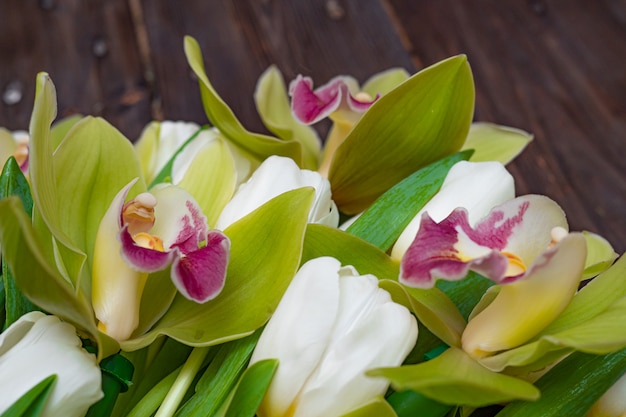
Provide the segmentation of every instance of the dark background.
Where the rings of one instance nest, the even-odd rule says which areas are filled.
[[[206,121],[199,98],[199,92],[183,54],[183,35],[196,36],[203,50],[208,74],[217,90],[251,131],[263,131],[251,98],[257,78],[269,64],[276,63],[288,81],[300,73],[312,76],[318,86],[337,74],[351,74],[362,82],[374,73],[395,65],[413,72],[454,54],[467,53],[475,78],[477,94],[475,119],[521,128],[535,134],[535,141],[509,168],[516,178],[517,194],[540,193],[552,197],[566,210],[572,230],[586,229],[603,234],[622,253],[626,248],[626,1],[620,0],[235,0],[174,1],[167,0],[0,0],[0,125],[12,129],[27,129],[34,95],[35,74],[39,71],[49,71],[58,91],[59,115],[78,113],[102,115],[133,141],[151,119]]]

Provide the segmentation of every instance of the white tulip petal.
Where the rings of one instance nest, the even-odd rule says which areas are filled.
[[[42,417],[79,417],[84,415],[89,407],[103,396],[101,389],[101,372],[96,363],[95,356],[86,352],[82,347],[73,327],[53,316],[48,316],[40,312],[32,312],[23,316],[0,336],[0,401],[0,414],[34,386],[50,375],[57,374],[57,379],[43,412]]]
[[[275,358],[279,359],[279,366],[266,396],[266,400],[259,411],[259,415],[276,416],[283,415],[295,399],[304,383],[317,366],[329,342],[337,313],[339,302],[339,291],[338,272],[341,266],[336,259],[325,257],[306,263],[297,273],[263,332],[251,359],[251,364],[264,359]]]
[[[315,201],[309,215],[309,223],[322,223],[336,227],[339,219],[338,211],[331,199],[330,183],[317,172],[300,169],[291,158],[272,156],[263,162],[248,181],[241,185],[230,202],[226,205],[217,222],[217,228],[223,230],[270,200],[285,192],[304,187],[314,187],[316,191]]]

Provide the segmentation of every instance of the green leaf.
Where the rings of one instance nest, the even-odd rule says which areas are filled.
[[[2,413],[1,417],[38,417],[43,414],[43,410],[54,386],[57,376],[55,375],[50,375],[32,388],[12,405]]]
[[[348,232],[365,240],[385,251],[389,250],[398,237],[419,211],[436,193],[440,188],[450,168],[456,163],[462,160],[467,160],[472,152],[464,152],[455,154],[435,162],[419,170],[398,183],[379,198],[347,229]]]
[[[278,360],[274,359],[268,359],[256,363],[249,367],[243,374],[235,391],[225,415],[227,417],[254,417],[257,410],[265,394],[278,367]]]
[[[476,362],[461,350],[456,348],[450,348],[435,359],[416,365],[412,365],[395,368],[383,368],[366,372],[371,376],[381,376],[389,379],[394,389],[400,391],[410,389],[445,404],[456,405],[465,405],[477,407],[509,401],[514,399],[535,400],[539,398],[540,394],[539,390],[526,381],[506,375],[491,372]]]
[[[272,155],[277,155],[290,157],[302,167],[302,148],[299,142],[293,141],[283,141],[273,137],[249,132],[243,127],[227,104],[221,99],[211,84],[206,74],[200,48],[196,40],[186,35],[184,42],[185,53],[190,66],[198,78],[204,109],[210,122],[219,129],[222,134],[235,144],[248,152],[258,159],[263,160]]]
[[[4,307],[4,328],[8,327],[26,313],[37,309],[37,307],[26,298],[17,287],[12,274],[8,266],[6,256],[3,252],[1,265],[2,269],[2,280],[3,286],[2,290],[3,298],[2,303]],[[29,215],[32,211],[32,199],[28,183],[14,157],[11,156],[5,165],[0,176],[0,200],[12,196],[17,196],[23,204],[24,209]]]
[[[591,232],[583,231],[582,233],[586,240],[587,248],[587,256],[582,279],[588,279],[597,275],[610,267],[618,256],[609,242],[601,236]]]
[[[443,417],[447,415],[451,408],[450,405],[438,403],[416,392],[407,390],[402,392],[394,392],[387,398],[387,402],[391,405],[399,417],[415,417],[417,414],[420,417]]]
[[[302,264],[312,259],[324,256],[331,256],[339,260],[342,265],[352,265],[361,274],[371,274],[381,279],[388,279],[397,280],[399,273],[399,264],[391,259],[388,255],[368,242],[341,230],[318,224],[307,224],[302,256]]]
[[[397,417],[397,415],[392,407],[381,397],[377,397],[372,400],[366,404],[356,409],[342,415],[341,417],[370,417],[374,416],[379,417]]]
[[[471,125],[467,138],[462,148],[464,150],[473,149],[474,153],[470,159],[471,162],[498,161],[505,165],[515,158],[533,139],[533,135],[520,129],[481,122],[478,122]]]
[[[473,115],[474,103],[474,88],[471,72],[465,56],[455,56],[421,71],[375,102],[359,121],[336,151],[330,170],[329,177],[332,187],[333,198],[343,213],[354,214],[363,210],[388,189],[418,169],[459,150],[465,141]]]
[[[66,232],[73,245],[87,255],[87,261],[92,262],[96,235],[102,218],[109,207],[113,199],[122,188],[135,178],[140,178],[131,191],[131,196],[146,190],[142,179],[138,161],[131,143],[116,129],[102,118],[86,117],[75,125],[56,150],[53,158],[56,187],[56,197],[63,207],[58,216],[58,227]],[[83,282],[85,294],[91,294],[90,282]]]
[[[604,393],[615,382],[622,376],[626,367],[626,349],[604,356],[597,356],[581,353],[574,353],[562,361],[536,382],[536,386],[541,390],[541,397],[538,401],[531,403],[519,401],[514,402],[504,408],[497,416],[502,417],[558,417],[562,416],[573,417],[584,417],[589,409]]]
[[[134,350],[149,344],[160,335],[164,334],[190,345],[197,346],[215,345],[247,335],[263,325],[271,315],[299,266],[303,239],[310,206],[313,200],[313,188],[303,188],[282,194],[226,229],[225,233],[231,240],[230,262],[224,289],[218,297],[204,304],[198,304],[177,295],[168,311],[150,332],[140,337],[122,343],[124,350]]]
[[[153,156],[149,153],[157,152],[156,148],[159,135],[160,125],[152,122],[144,131],[142,135],[142,141],[136,145],[136,151],[139,158],[141,158],[142,170],[144,174],[148,172],[147,168],[148,164],[148,156]],[[189,144],[205,129],[209,126],[204,126],[200,128],[191,136],[174,152],[166,163],[150,182],[149,189],[160,183],[167,182],[171,182],[173,165],[175,160],[188,144]]]
[[[196,199],[207,219],[208,224],[212,227],[216,224],[220,214],[233,195],[236,187],[237,174],[234,160],[227,144],[222,139],[218,139],[198,152],[178,186],[187,190]]]
[[[489,288],[494,285],[494,282],[471,270],[464,279],[457,281],[452,281],[438,280],[435,285],[448,296],[457,307],[463,317],[467,319],[473,310],[487,290]]]
[[[196,385],[196,392],[177,413],[177,417],[199,417],[212,416],[217,412],[244,371],[248,363],[261,332],[259,331],[249,336],[220,346],[219,351]]]
[[[117,344],[109,338],[97,331],[96,325],[91,305],[82,292],[75,292],[71,286],[47,260],[43,257],[40,243],[31,225],[31,220],[24,211],[21,203],[16,196],[0,201],[0,244],[10,269],[19,288],[28,299],[46,311],[68,321],[78,328],[83,330],[98,342],[99,348],[98,354],[100,358],[115,353],[119,348]]]
[[[272,65],[262,74],[257,83],[254,97],[257,109],[263,123],[269,130],[283,140],[294,140],[302,144],[303,156],[303,168],[315,170],[318,166],[321,149],[321,141],[314,129],[297,121],[292,114],[285,84],[282,75],[276,66]]]

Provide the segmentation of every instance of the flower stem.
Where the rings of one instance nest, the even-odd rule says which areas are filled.
[[[170,417],[174,415],[184,396],[201,366],[203,361],[211,347],[195,347],[191,353],[178,376],[166,396],[154,417]]]

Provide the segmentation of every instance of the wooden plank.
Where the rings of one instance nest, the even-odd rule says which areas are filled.
[[[203,49],[208,75],[217,90],[249,129],[259,131],[264,130],[251,100],[258,77],[272,62],[278,65],[288,81],[300,73],[312,76],[318,86],[338,74],[350,74],[362,81],[374,73],[392,66],[413,67],[411,62],[390,20],[377,0],[339,2],[335,1],[270,1],[246,0],[234,2],[224,0],[207,2],[189,1],[143,0],[143,10],[164,118],[206,121],[202,112],[196,81],[191,78],[182,50],[183,36],[188,34],[196,38]]]
[[[0,125],[12,129],[27,129],[33,102],[36,73],[43,70],[50,74],[57,89],[59,104],[59,117],[77,113],[103,116],[130,138],[135,138],[144,124],[150,120],[150,95],[145,82],[134,35],[134,29],[129,9],[125,0],[98,1],[46,0],[39,1],[3,0],[0,4],[0,54],[3,63],[0,68]]]
[[[422,65],[429,64],[453,54],[466,53],[472,66],[477,86],[476,119],[523,128],[535,134],[536,138],[527,151],[509,167],[516,179],[518,194],[533,193],[547,194],[561,204],[568,216],[572,230],[586,229],[600,233],[611,241],[620,253],[626,249],[626,84],[623,61],[626,51],[626,4],[622,1],[509,1],[488,0],[461,2],[452,0],[426,1],[388,0],[390,8],[406,34],[415,61]]]

